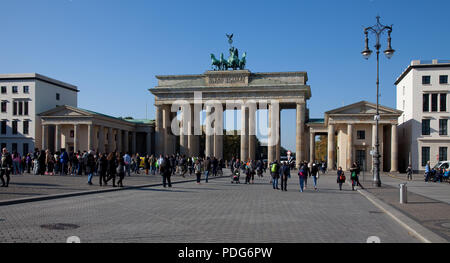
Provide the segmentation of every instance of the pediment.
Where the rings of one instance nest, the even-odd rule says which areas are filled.
[[[66,116],[71,117],[76,117],[93,116],[93,114],[83,110],[76,108],[68,106],[60,106],[45,112],[38,114],[43,117],[62,117]]]
[[[361,102],[335,109],[331,111],[327,112],[327,114],[334,114],[332,115],[341,114],[345,115],[350,114],[352,115],[357,114],[375,114],[376,112],[376,104],[371,103],[366,101],[361,101]],[[401,111],[387,107],[383,106],[379,106],[379,112],[381,115],[386,114],[401,114]]]

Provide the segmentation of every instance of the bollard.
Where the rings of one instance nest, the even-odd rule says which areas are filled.
[[[406,204],[407,202],[407,188],[406,183],[404,183],[399,185],[400,187],[400,203],[402,204]]]

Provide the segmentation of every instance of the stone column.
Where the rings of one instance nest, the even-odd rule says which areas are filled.
[[[94,126],[92,124],[88,124],[90,125],[87,125],[88,129],[88,139],[87,144],[88,150],[87,148],[88,152],[90,150],[95,150],[93,144],[94,146]]]
[[[249,109],[249,115],[248,126],[249,130],[248,131],[249,135],[248,136],[249,140],[249,144],[248,157],[251,161],[256,159],[256,109],[255,109],[251,107]]]
[[[56,126],[55,124],[55,152],[61,150],[61,125],[57,124]]]
[[[348,124],[347,129],[347,141],[348,139],[347,148],[347,158],[346,162],[347,166],[347,170],[349,170],[353,164],[353,154],[354,150],[353,137],[353,124]]]
[[[117,150],[119,153],[123,152],[123,142],[122,137],[123,135],[122,130],[118,129],[117,130],[117,147],[116,145]]]
[[[194,127],[195,129],[195,116],[199,116],[199,112],[195,112],[195,108],[194,105],[191,105],[191,117],[189,122],[188,123],[188,131],[189,129],[188,138],[188,143],[189,155],[192,156],[197,156],[199,155],[199,151],[198,136],[196,136],[194,132],[195,132]]]
[[[172,154],[172,145],[170,145],[170,137],[169,139],[171,127],[170,110],[170,106],[168,105],[163,105],[163,138],[164,144],[163,142],[164,148],[164,155],[168,154]]]
[[[123,140],[124,138],[123,150],[124,152],[129,153],[130,151],[130,132],[128,131],[124,131]]]
[[[185,119],[185,114],[186,113],[182,112],[182,117],[180,121],[180,133],[179,137],[180,141],[180,154],[185,155],[189,154],[188,153],[188,145],[187,130],[186,128],[188,127],[184,127]]]
[[[328,142],[327,146],[328,150],[328,154],[327,169],[332,170],[333,170],[336,168],[334,167],[335,163],[335,128],[333,124],[329,124],[328,127]]]
[[[304,158],[303,153],[304,149],[304,140],[303,136],[304,130],[305,110],[305,104],[303,103],[297,103],[296,110],[296,164],[298,169],[300,167],[300,163],[302,162]]]
[[[99,126],[99,132],[98,147],[98,151],[104,153],[106,152],[105,147],[104,130],[104,126]]]
[[[279,122],[278,129],[276,131],[277,133],[276,138],[278,138],[277,143],[275,149],[275,156],[276,160],[280,161],[281,157],[281,109],[280,109],[278,114],[279,118],[278,117]]]
[[[79,143],[78,139],[79,135],[79,126],[80,125],[76,124],[74,126],[74,152],[78,152],[79,148]]]
[[[310,133],[310,158],[309,162],[311,163],[315,162],[315,133],[311,132]]]
[[[206,105],[206,120],[207,118],[205,129],[205,157],[211,157],[214,153],[214,145],[213,136],[214,130],[207,126],[211,125],[211,119],[213,114],[212,111],[212,107],[208,105]]]
[[[162,110],[160,105],[155,105],[156,109],[155,118],[155,152],[156,156],[158,156],[164,152],[164,142],[163,123],[163,119]],[[125,151],[128,151],[128,146],[126,146],[127,150]],[[127,130],[126,133],[127,135]]]
[[[397,125],[395,124],[393,124],[391,128],[392,129],[391,134],[391,172],[398,172],[398,146],[397,129]]]
[[[47,148],[48,150],[48,125],[42,125],[42,137],[41,135],[42,139],[41,140],[42,143],[41,147],[42,145],[42,150],[44,150],[44,152]]]
[[[247,108],[244,104],[242,105],[241,106],[241,140],[240,159],[243,161],[247,161],[249,155],[248,152],[249,141],[248,132],[248,121],[249,113]]]
[[[215,108],[215,112],[214,113],[215,117],[214,126],[214,156],[218,159],[222,159],[223,157],[223,109],[224,108],[220,109]],[[215,105],[218,106],[220,105]]]
[[[108,141],[107,150],[108,152],[112,152],[114,150],[113,147],[113,131],[111,127],[108,127]]]
[[[132,154],[135,154],[136,152],[136,132],[134,131],[132,131],[132,146],[131,144],[132,150]]]
[[[274,107],[270,104],[269,103],[268,112],[268,122],[269,120],[268,127],[268,150],[267,148],[268,156],[268,164],[272,163],[275,159],[276,158],[275,153],[275,149],[273,145],[274,143],[274,125],[272,124],[272,120],[273,112],[272,114],[273,109],[271,108]]]

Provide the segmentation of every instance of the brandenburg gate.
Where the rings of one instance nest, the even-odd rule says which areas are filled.
[[[175,140],[180,139],[180,153],[195,156],[199,156],[199,138],[202,132],[206,132],[205,151],[205,156],[223,157],[223,110],[241,110],[241,141],[240,160],[256,159],[256,110],[265,107],[268,111],[268,162],[275,160],[280,160],[280,112],[284,109],[296,109],[296,144],[297,162],[307,160],[307,132],[305,124],[308,116],[307,101],[311,96],[311,89],[307,84],[308,78],[306,72],[253,73],[248,70],[217,70],[198,75],[179,75],[157,76],[158,86],[149,90],[155,97],[156,114],[155,131],[156,153],[167,154],[175,154]],[[200,118],[201,110],[206,110],[206,126],[212,126],[201,129]],[[182,114],[177,116],[178,111]]]

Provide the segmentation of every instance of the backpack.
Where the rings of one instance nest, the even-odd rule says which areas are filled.
[[[272,164],[271,171],[271,172],[275,173],[277,169],[277,164]]]

